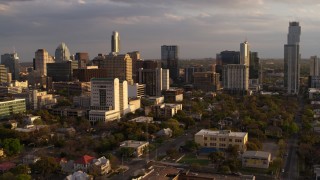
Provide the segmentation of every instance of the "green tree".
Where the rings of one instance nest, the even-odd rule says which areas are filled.
[[[41,157],[41,159],[35,163],[35,164],[31,166],[32,171],[35,172],[39,172],[43,177],[47,177],[52,173],[58,170],[59,169],[59,165],[53,157]]]
[[[124,147],[120,148],[120,150],[118,151],[118,155],[122,157],[122,156],[125,157],[132,157],[133,156],[135,151],[134,148],[128,147]]]
[[[11,170],[10,171],[15,174],[26,174],[30,173],[30,167],[27,165],[22,164],[17,166]]]
[[[23,148],[24,147],[20,144],[20,140],[19,139],[9,138],[8,139],[4,139],[1,143],[1,145],[4,149],[6,154],[10,156],[13,155],[20,153]]]
[[[190,152],[196,152],[194,151],[198,150],[199,146],[199,144],[198,144],[193,140],[190,140],[186,141],[184,148],[186,150]]]
[[[219,167],[223,162],[224,160],[225,162],[225,157],[223,152],[217,151],[218,152],[213,152],[208,155],[208,157],[211,161],[213,163],[217,164]]]

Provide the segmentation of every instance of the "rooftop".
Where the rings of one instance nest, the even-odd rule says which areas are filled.
[[[247,151],[243,153],[242,157],[255,158],[269,158],[270,155],[271,157],[271,153],[263,151]]]
[[[79,159],[76,161],[76,163],[81,164],[87,164],[91,163],[92,160],[96,158],[88,155],[85,155],[83,156]]]
[[[218,136],[222,136],[226,137],[224,136],[240,137],[244,137],[249,133],[245,132],[231,132],[231,130],[226,130],[216,131],[204,129],[200,130],[198,133],[194,134],[197,136],[201,135],[199,136],[203,135],[201,136],[207,135]]]
[[[128,147],[137,148],[143,145],[145,145],[149,143],[145,141],[144,141],[126,140],[128,141],[125,141],[121,142],[120,147]]]

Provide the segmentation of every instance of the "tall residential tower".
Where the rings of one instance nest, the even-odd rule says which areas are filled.
[[[113,31],[112,37],[111,40],[111,53],[119,53],[120,51],[120,37],[118,32],[117,31]]]
[[[289,32],[287,36],[287,43],[284,47],[284,74],[285,72],[284,81],[284,85],[288,94],[298,94],[299,90],[300,67],[300,59],[301,59],[299,43],[300,43],[301,27],[298,22],[289,22]]]
[[[177,80],[179,76],[178,59],[178,47],[177,45],[173,45],[167,46],[169,45],[165,45],[161,46],[161,56],[162,68],[167,69],[169,69],[170,74],[170,78],[174,81],[176,81]]]

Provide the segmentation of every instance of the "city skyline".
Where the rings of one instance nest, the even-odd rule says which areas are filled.
[[[58,1],[34,0],[2,0],[0,4],[0,22],[5,25],[0,30],[2,37],[0,45],[0,54],[11,53],[15,48],[22,62],[31,62],[37,49],[46,48],[50,55],[54,55],[55,47],[61,42],[66,42],[72,54],[79,52],[88,52],[91,59],[99,53],[108,54],[111,48],[110,44],[112,31],[118,31],[121,36],[122,44],[121,53],[139,50],[143,59],[160,59],[161,55],[159,47],[164,44],[177,44],[180,48],[180,59],[215,57],[216,53],[226,50],[238,50],[238,44],[246,39],[250,42],[253,51],[259,52],[261,58],[283,58],[283,45],[286,41],[287,25],[288,21],[299,21],[304,28],[304,33],[301,38],[301,53],[303,58],[308,58],[313,55],[318,55],[317,41],[320,37],[317,26],[320,22],[317,18],[319,14],[317,10],[320,4],[314,0],[303,2],[298,0],[290,1],[284,0],[280,2],[273,0],[269,1],[263,0],[249,0],[243,1],[237,0],[217,1],[204,0],[200,2],[192,1],[147,1],[110,0],[106,1],[96,0],[62,0]]]

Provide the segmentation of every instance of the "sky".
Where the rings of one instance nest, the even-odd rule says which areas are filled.
[[[260,58],[283,58],[283,45],[287,42],[287,37],[289,21],[299,21],[302,28],[301,43],[301,53],[303,58],[308,58],[313,55],[320,55],[319,49],[320,33],[320,0],[315,0],[0,0],[0,54],[9,53],[16,51],[20,57],[21,62],[31,62],[37,49],[46,49],[52,56],[59,43],[65,42],[73,55],[77,52],[88,52],[91,59],[99,53],[106,54],[110,52],[110,44],[112,32],[116,30],[120,33],[121,45],[121,53],[139,50],[143,59],[160,59],[161,45],[179,45],[179,59],[204,58],[215,58],[216,54],[224,50],[239,50],[240,43],[246,40],[250,43],[250,49],[259,53]]]

